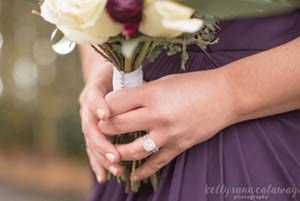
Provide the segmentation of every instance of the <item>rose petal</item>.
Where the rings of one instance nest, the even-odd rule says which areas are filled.
[[[163,20],[163,26],[167,28],[168,29],[170,29],[183,32],[186,33],[194,33],[200,30],[202,27],[204,23],[203,20],[197,19],[192,19],[188,20]]]
[[[97,44],[105,42],[109,39],[109,37],[115,36],[121,33],[123,29],[121,25],[113,21],[106,11],[105,6],[108,0],[45,0],[41,7],[41,16],[46,20],[56,25],[64,34],[68,39],[70,41],[82,44]]]

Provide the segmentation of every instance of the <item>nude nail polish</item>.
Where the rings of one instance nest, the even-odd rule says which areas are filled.
[[[104,115],[105,114],[103,110],[99,108],[100,109],[97,109],[96,113],[98,118],[101,120],[103,119]]]
[[[109,169],[110,172],[115,176],[116,176],[118,172],[117,168],[116,168],[113,166],[112,165]]]
[[[111,162],[112,163],[114,163],[115,159],[115,156],[111,153],[107,153],[106,155],[105,153],[105,158]]]
[[[101,179],[103,178],[98,175],[96,175],[96,176],[98,183],[102,183],[103,180]]]

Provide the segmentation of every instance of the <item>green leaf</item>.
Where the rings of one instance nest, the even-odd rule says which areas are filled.
[[[150,177],[150,181],[152,185],[154,191],[156,191],[158,186],[159,180],[159,178],[158,173],[156,173]]]
[[[147,58],[150,62],[154,62],[161,54],[162,50],[161,51],[161,46],[158,46],[154,48],[148,53]]]
[[[141,181],[138,181],[131,183],[130,191],[131,189],[131,191],[136,193],[137,192],[138,192],[141,186]]]
[[[175,0],[178,2],[184,4],[188,6],[196,9],[198,15],[206,17],[214,17],[222,19],[230,19],[244,17],[251,17],[266,16],[284,13],[294,10],[300,7],[300,0]]]

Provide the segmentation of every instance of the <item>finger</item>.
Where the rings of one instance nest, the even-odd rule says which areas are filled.
[[[154,119],[152,118],[151,117],[150,113],[147,108],[141,108],[136,110],[135,110],[112,117],[109,120],[105,121],[100,121],[98,125],[99,128],[101,132],[105,133],[108,135],[116,135],[137,131],[145,130],[149,130],[151,129],[153,124],[154,124]]]
[[[152,155],[142,166],[137,169],[134,176],[133,175],[132,181],[139,181],[150,177],[173,160],[178,154],[176,149],[172,149],[167,147],[165,147],[162,149],[157,153]]]
[[[110,93],[105,97],[110,109],[111,115],[115,115],[123,113],[143,106],[143,98],[144,100],[143,91],[143,87],[139,87],[135,88],[130,88],[118,90]]]
[[[104,97],[104,95],[99,88],[95,87],[92,87],[88,92],[86,98],[86,103],[88,107],[88,108],[93,115],[98,117],[98,119],[102,120],[106,120],[109,118],[110,114],[110,110],[108,105]]]
[[[121,165],[119,164],[109,162],[109,161],[96,151],[92,149],[90,149],[95,158],[97,163],[99,164],[107,170],[111,172],[114,176],[118,176],[117,177],[122,175],[123,173],[123,169]]]
[[[86,107],[85,107],[83,108],[82,109],[82,115],[81,115],[83,131],[84,131],[87,139],[86,141],[88,142],[91,147],[106,158],[108,160],[113,163],[119,163],[120,161],[120,155],[115,146],[111,144],[107,138],[100,132],[97,126],[98,122],[98,119],[94,117]]]
[[[118,151],[119,152],[121,156],[121,160],[125,161],[129,161],[140,160],[145,158],[152,154],[153,153],[148,152],[145,150],[143,145],[144,141],[144,137],[140,137],[131,143],[127,144],[119,145],[116,146]],[[163,147],[164,143],[165,144],[163,139],[157,135],[153,134],[149,134],[151,139],[154,141],[157,148]]]
[[[90,164],[92,169],[96,175],[96,176],[98,183],[105,183],[107,179],[106,174],[106,172],[100,164],[98,163],[97,162],[94,156],[89,148],[87,148],[87,154],[89,158]]]

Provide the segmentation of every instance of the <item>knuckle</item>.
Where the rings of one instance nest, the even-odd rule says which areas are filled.
[[[160,166],[163,164],[160,162],[153,162],[149,164],[149,172],[150,170],[152,174],[153,173],[160,169],[162,169],[160,168],[164,166]]]
[[[87,135],[89,131],[90,127],[90,122],[88,120],[86,115],[82,109],[81,111],[81,129],[83,134]]]
[[[83,105],[85,101],[85,91],[84,89],[80,95],[78,100],[81,105]]]
[[[97,92],[102,96],[106,96],[105,95],[107,92],[107,86],[104,84],[99,84],[99,85],[94,87]]]
[[[101,92],[95,87],[90,87],[89,91],[88,91],[86,96],[86,100],[89,105],[93,105],[93,104],[98,102],[99,100],[99,99],[103,98],[103,96]]]
[[[155,164],[154,162],[154,167],[155,169],[153,170],[157,170],[160,169],[165,166],[168,162],[169,161],[164,160],[161,160],[157,161]]]
[[[181,152],[187,149],[188,145],[185,141],[184,143],[179,143],[178,148],[180,152]]]
[[[104,139],[99,140],[93,141],[90,143],[93,148],[94,151],[100,156],[104,156],[105,154],[105,153],[109,152],[110,148],[111,149],[110,147]]]
[[[87,135],[87,131],[88,133],[87,129],[88,130],[86,126],[87,125],[82,124],[81,129],[83,134],[86,135]]]
[[[118,100],[120,100],[119,97],[124,97],[124,96],[126,93],[127,89],[125,88],[121,90],[120,89],[115,91],[111,93],[106,94],[104,97],[105,102],[109,105],[107,106],[113,106],[113,102],[114,103]]]
[[[173,108],[171,107],[165,108],[167,107],[165,107],[159,108],[159,111],[157,111],[160,116],[161,116],[163,122],[164,121],[165,123],[169,123],[172,124],[173,122],[177,122],[175,121],[179,119],[178,118],[177,114],[174,114],[174,110],[173,110],[169,108]]]
[[[152,101],[150,102],[154,102],[158,101],[159,97],[160,99],[161,93],[161,89],[155,85],[147,85],[149,86],[145,86],[142,91],[146,94],[147,100]]]
[[[181,129],[175,126],[172,127],[165,130],[169,131],[167,132],[168,134],[168,138],[171,139],[175,140],[179,137],[182,136],[183,132],[182,134]],[[184,142],[180,141],[180,145],[181,144]]]
[[[107,122],[101,121],[99,122],[98,123],[98,127],[100,132],[103,133],[110,134],[106,131],[108,130],[107,127]]]
[[[167,111],[163,108],[150,108],[149,114],[152,119],[156,125],[157,124],[161,126],[161,127],[164,131],[165,134],[168,133],[168,136],[170,132],[176,132],[176,130],[178,126],[176,126],[178,121],[178,116],[175,115],[170,112]],[[160,131],[159,133],[163,135],[164,135],[161,130],[162,129],[159,129]],[[177,121],[176,119],[177,116]]]
[[[187,149],[188,145],[187,147],[187,142],[183,140],[179,140],[181,141],[175,144],[177,145],[173,147],[173,151],[178,153],[179,152],[180,153]]]
[[[129,153],[131,157],[129,158],[132,158],[136,160],[140,159],[142,154],[141,150],[137,149],[139,148],[135,146],[131,148],[129,152]]]
[[[93,142],[89,143],[91,144],[91,146],[95,152],[100,154],[104,154],[103,146],[102,143]]]
[[[87,124],[84,120],[82,120],[81,127],[82,133],[86,135],[87,135],[89,128],[88,122]]]
[[[127,160],[128,160],[128,158],[130,154],[130,152],[126,149],[127,150],[123,149],[119,149],[118,147],[118,150],[120,154],[120,159],[124,161]]]
[[[93,91],[89,91],[87,94],[86,101],[89,106],[91,106],[95,100],[95,95]]]
[[[162,124],[167,124],[172,122],[170,115],[163,110],[164,109],[159,109],[158,111],[152,112],[153,119],[157,122],[164,123]]]
[[[106,95],[105,98],[106,102],[109,104],[113,98],[114,94],[115,93],[110,93]]]

